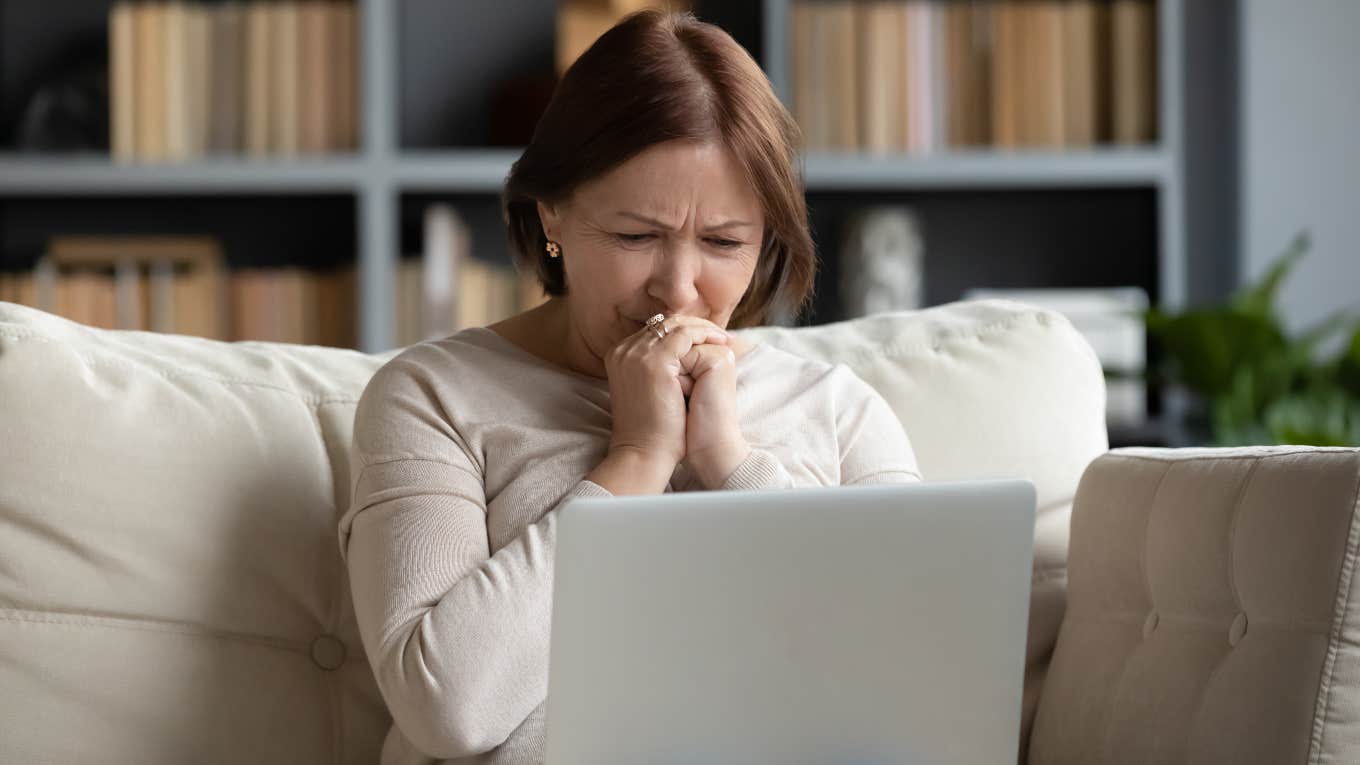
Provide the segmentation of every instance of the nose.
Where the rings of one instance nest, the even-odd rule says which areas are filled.
[[[653,269],[647,285],[647,291],[650,297],[665,305],[666,313],[682,313],[696,302],[698,295],[697,282],[702,264],[701,255],[691,243],[681,243],[661,248],[654,262]]]

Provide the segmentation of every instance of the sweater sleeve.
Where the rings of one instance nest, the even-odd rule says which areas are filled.
[[[833,416],[825,419],[808,418],[809,427],[834,428],[838,452],[840,485],[916,482],[922,480],[911,443],[900,421],[882,395],[843,364],[836,364],[820,376],[818,384],[827,386],[817,400],[826,402]],[[772,452],[754,446],[750,453],[719,487],[723,490],[735,490],[793,488],[794,482],[788,470]]]
[[[773,488],[789,488],[793,486],[792,478],[786,469],[774,455],[765,450],[753,447],[750,453],[727,478],[720,487],[721,490],[743,490]]]
[[[341,533],[359,632],[380,690],[396,725],[415,746],[435,758],[460,758],[488,751],[502,743],[546,699],[553,568],[558,509],[575,496],[608,495],[609,491],[585,479],[577,483],[535,523],[493,555],[489,549],[482,467],[431,395],[431,386],[396,368],[380,370],[362,397],[356,412],[351,458],[355,476],[348,528],[342,523]]]
[[[843,365],[837,365],[843,382],[836,403],[836,425],[840,456],[841,485],[918,482],[922,480],[912,445],[898,417],[879,392]]]

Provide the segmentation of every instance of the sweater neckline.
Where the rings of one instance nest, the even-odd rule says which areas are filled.
[[[516,344],[488,327],[480,326],[468,329],[484,336],[490,336],[493,342],[509,349],[511,353],[537,366],[545,368],[562,375],[577,379],[599,387],[608,387],[608,378],[597,378],[560,365],[536,355]],[[747,360],[764,349],[765,343],[755,342],[747,353],[737,359],[736,363],[739,374],[746,365]]]

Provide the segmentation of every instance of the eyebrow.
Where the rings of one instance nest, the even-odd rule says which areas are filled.
[[[616,212],[617,216],[629,218],[661,228],[666,229],[671,229],[667,224],[659,220],[640,214],[625,210]],[[754,224],[744,221],[732,219],[706,227],[705,231],[711,231],[733,227],[748,226],[753,226]]]

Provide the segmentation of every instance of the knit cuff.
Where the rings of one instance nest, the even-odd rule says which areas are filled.
[[[587,479],[582,479],[573,490],[569,492],[569,496],[577,497],[590,496],[614,496],[611,492],[600,485]]]
[[[743,490],[767,488],[783,488],[789,486],[791,482],[787,472],[774,456],[763,450],[752,448],[748,455],[727,478],[719,488],[723,490]]]

